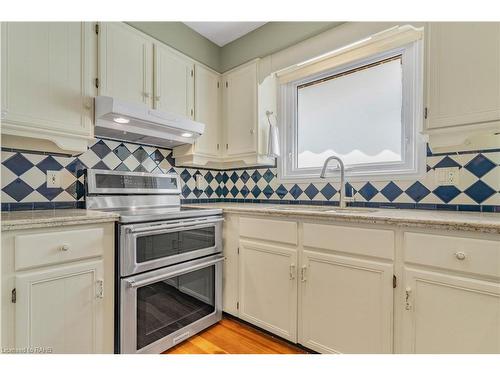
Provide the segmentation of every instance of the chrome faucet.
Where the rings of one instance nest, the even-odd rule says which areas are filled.
[[[339,206],[341,209],[346,208],[345,189],[345,167],[343,162],[339,157],[335,156],[329,156],[325,161],[321,171],[320,178],[326,178],[326,174],[328,165],[331,160],[335,160],[339,164],[340,170],[340,181],[339,202]]]

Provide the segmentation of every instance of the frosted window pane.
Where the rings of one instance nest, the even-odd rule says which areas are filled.
[[[297,132],[298,168],[321,167],[328,156],[336,155],[342,158],[348,165],[387,162],[398,162],[402,160],[401,140],[402,132],[401,114],[402,108],[402,75],[401,60],[397,59],[320,82],[297,88],[297,109],[298,127]]]

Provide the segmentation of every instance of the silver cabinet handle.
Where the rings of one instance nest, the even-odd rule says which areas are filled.
[[[410,300],[410,295],[412,290],[411,289],[410,287],[407,287],[405,291],[405,296],[406,294],[405,301],[405,309],[407,310],[411,310],[412,307],[409,298]]]
[[[151,226],[140,228],[126,228],[126,233],[145,233],[152,234],[162,230],[175,229],[179,230],[180,228],[185,229],[183,228],[190,229],[197,229],[201,227],[220,222],[224,222],[226,220],[223,218],[215,218],[217,219],[197,220],[189,222],[181,222],[169,224]]]
[[[70,245],[65,244],[61,246],[60,249],[62,251],[68,251],[70,247],[68,246]]]
[[[291,264],[290,266],[289,275],[290,280],[291,280],[295,279],[296,269],[296,268],[295,264]]]
[[[456,252],[455,255],[458,260],[464,260],[466,258],[466,254],[464,252],[458,251],[460,252]]]
[[[306,282],[307,278],[306,280],[306,274],[307,266],[305,265],[301,267],[301,282]]]
[[[96,283],[96,298],[102,299],[104,296],[103,280],[97,280]]]

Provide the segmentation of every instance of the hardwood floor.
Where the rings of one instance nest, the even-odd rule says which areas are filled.
[[[307,352],[299,348],[236,320],[226,317],[224,317],[220,322],[169,350],[162,354],[307,354]]]

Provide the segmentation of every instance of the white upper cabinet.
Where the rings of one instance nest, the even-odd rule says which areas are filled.
[[[42,147],[46,151],[78,153],[86,151],[88,142],[93,136],[92,118],[93,76],[95,69],[95,44],[92,39],[93,33],[92,24],[79,22],[15,22],[2,24],[2,79],[1,91],[2,129],[3,136],[9,136],[1,143],[11,147],[30,148],[31,141],[26,141],[26,137],[43,141],[54,146]],[[41,146],[34,144],[36,149],[40,150]]]
[[[99,95],[115,97],[133,103],[142,103],[152,105],[153,86],[153,44],[152,39],[135,29],[123,23],[115,22],[111,23],[101,23],[99,33]]]
[[[194,63],[184,56],[174,51],[170,48],[160,43],[154,42],[154,108],[157,109],[175,113],[193,119],[194,117]]]
[[[429,134],[448,134],[434,140],[437,146],[463,142],[471,133],[500,127],[500,23],[488,22],[477,23],[465,22],[455,23],[429,23],[426,34],[426,77],[427,93],[426,107],[427,114],[426,127]],[[451,135],[450,131],[457,132],[464,131],[463,136]],[[434,141],[431,136],[431,147]]]
[[[221,96],[220,79],[220,75],[196,63],[195,70],[195,120],[205,124],[205,130],[203,135],[196,140],[195,147],[197,153],[217,158],[220,154],[221,118],[220,113]]]
[[[223,76],[224,101],[223,106],[223,117],[225,133],[225,141],[224,152],[225,156],[230,157],[252,153],[256,153],[257,129],[257,62],[253,62],[233,70]]]

